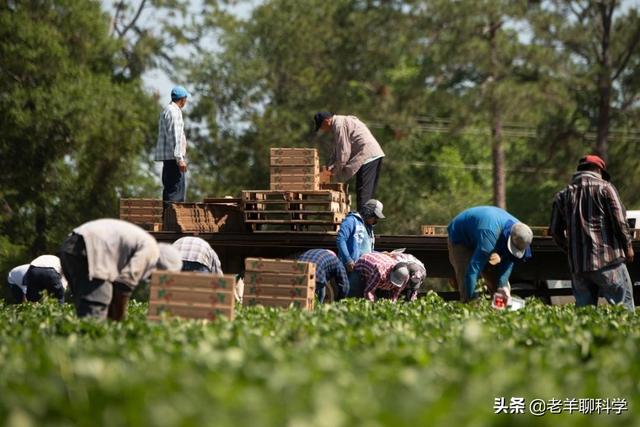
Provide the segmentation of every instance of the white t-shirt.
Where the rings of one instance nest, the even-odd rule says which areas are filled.
[[[26,288],[23,284],[23,278],[31,264],[24,264],[14,267],[8,274],[7,279],[8,283],[18,286],[23,292],[26,292]]]

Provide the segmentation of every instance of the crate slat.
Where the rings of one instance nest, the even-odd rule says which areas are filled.
[[[245,286],[260,285],[265,285],[286,287],[297,286],[307,287],[313,285],[315,288],[315,279],[306,274],[269,273],[265,272],[247,271],[245,273],[244,280]]]
[[[267,272],[286,273],[298,273],[300,274],[315,273],[315,264],[301,261],[265,258],[245,258],[245,270],[248,271]]]

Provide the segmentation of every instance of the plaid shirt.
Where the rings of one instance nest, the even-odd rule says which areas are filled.
[[[377,289],[384,290],[391,290],[391,299],[395,302],[406,286],[407,283],[400,287],[393,285],[389,279],[390,274],[397,262],[389,255],[380,252],[370,252],[362,255],[355,263],[355,270],[359,272],[361,277],[365,284],[365,289],[364,293],[366,298],[370,301],[375,301],[375,292]]]
[[[174,242],[173,245],[180,252],[182,260],[185,261],[197,262],[211,269],[211,272],[217,274],[223,274],[220,261],[216,253],[204,239],[196,237],[187,236],[179,239]]]
[[[298,257],[298,261],[313,262],[316,266],[316,283],[327,284],[332,277],[335,280],[339,290],[348,289],[349,281],[345,267],[334,252],[326,249],[312,249],[305,252]],[[344,298],[346,295],[342,295]]]
[[[158,126],[158,137],[155,152],[155,161],[174,160],[184,160],[186,155],[186,138],[184,132],[184,124],[181,109],[175,103],[171,102],[165,108],[160,115]]]
[[[596,271],[608,266],[618,264],[625,260],[625,252],[631,245],[631,238],[626,220],[626,211],[614,186],[593,172],[582,171],[575,174],[570,185],[556,194],[553,205],[550,231],[556,243],[568,254],[569,266],[572,273]]]

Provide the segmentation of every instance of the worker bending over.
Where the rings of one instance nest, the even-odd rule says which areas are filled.
[[[491,293],[500,292],[508,299],[510,298],[510,288],[509,279],[515,261],[520,261],[531,257],[530,245],[532,241],[533,234],[529,227],[501,208],[490,206],[481,206],[468,209],[458,214],[448,225],[448,245],[449,259],[455,271],[455,278],[462,302],[466,302],[476,297],[475,286],[480,275],[485,279]]]

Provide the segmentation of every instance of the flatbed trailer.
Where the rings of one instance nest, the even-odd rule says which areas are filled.
[[[315,232],[198,233],[153,232],[151,234],[160,242],[171,243],[183,236],[194,235],[207,240],[219,256],[225,273],[242,273],[245,257],[286,258],[313,248],[323,248],[336,250],[336,233]],[[551,296],[572,294],[569,288],[548,289],[547,280],[570,280],[566,256],[549,236],[534,236],[531,247],[534,257],[527,262],[516,264],[512,273],[510,282],[514,285],[514,293],[524,297],[534,295],[547,299]],[[375,250],[382,251],[404,248],[423,262],[426,266],[429,278],[450,278],[454,276],[452,268],[448,260],[447,237],[439,235],[377,235],[375,242]],[[640,281],[640,262],[637,258],[634,262],[628,266],[633,283]],[[444,299],[458,299],[458,292],[438,292]],[[635,240],[633,244],[635,253],[640,253],[640,240]],[[636,302],[640,299],[639,286],[635,286],[634,291]],[[521,284],[527,284],[524,288],[518,289]]]

